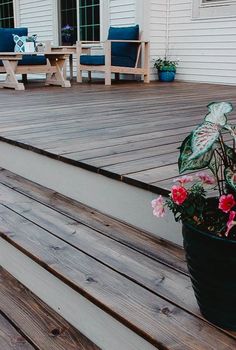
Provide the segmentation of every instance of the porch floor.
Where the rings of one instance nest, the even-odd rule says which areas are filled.
[[[143,339],[154,348],[165,350],[211,350],[236,349],[236,334],[216,327],[205,320],[199,312],[193,293],[187,271],[182,249],[163,240],[149,237],[143,232],[88,207],[4,170],[0,170],[0,238],[13,246],[50,274],[56,277],[64,284],[68,286]],[[13,300],[20,292],[21,296],[16,304],[22,303],[21,309],[29,311],[25,317],[29,317],[32,307],[27,307],[30,295],[23,291],[15,291],[14,283],[10,289]],[[9,315],[14,313],[4,298],[4,289],[1,282],[0,310]],[[54,349],[98,349],[89,342],[79,347],[62,344]],[[42,319],[37,315],[32,319],[32,327]],[[73,309],[78,318],[82,318],[80,309]],[[112,336],[105,327],[103,337]],[[40,311],[40,304],[36,302],[36,314]],[[57,329],[51,318],[50,326]],[[54,299],[61,290],[54,291]],[[44,346],[43,350],[55,348]],[[46,294],[50,294],[50,290],[45,289]],[[63,337],[58,342],[67,340]],[[28,279],[33,278],[29,274]]]
[[[230,86],[175,82],[171,83],[162,83],[154,82],[148,85],[135,82],[114,82],[111,87],[105,87],[103,83],[98,82],[92,84],[84,83],[80,85],[74,84],[71,89],[65,89],[54,87],[45,87],[39,82],[34,84],[30,83],[26,92],[19,92],[7,90],[0,91],[0,139],[68,163],[159,193],[167,194],[173,179],[178,173],[177,164],[178,152],[177,147],[194,126],[201,122],[207,111],[206,105],[212,101],[229,101],[236,105],[236,87]],[[230,120],[235,122],[236,118],[235,113]]]

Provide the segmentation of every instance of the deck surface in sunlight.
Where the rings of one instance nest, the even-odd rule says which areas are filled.
[[[43,82],[29,83],[25,92],[19,92],[7,90],[0,90],[0,137],[13,143],[50,156],[126,182],[156,192],[166,193],[170,187],[173,179],[178,174],[177,163],[178,152],[177,148],[185,137],[202,119],[207,112],[206,105],[212,101],[229,101],[236,105],[236,87],[229,86],[189,83],[152,83],[148,85],[134,82],[114,82],[111,87],[105,87],[103,83],[84,84],[80,85],[76,84],[70,89],[43,86]],[[230,119],[236,119],[235,111]]]

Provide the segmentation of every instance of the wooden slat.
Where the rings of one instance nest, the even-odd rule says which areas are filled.
[[[200,349],[216,349],[214,344],[218,343],[218,349],[234,349],[236,342],[233,333],[229,335],[213,327],[201,319],[196,310],[192,309],[193,305],[192,291],[189,295],[190,283],[186,276],[146,256],[136,252],[133,248],[119,243],[59,212],[60,208],[56,206],[56,211],[29,198],[34,186],[27,181],[23,185],[22,191],[28,192],[28,197],[19,193],[14,190],[1,185],[2,198],[0,208],[0,226],[1,236],[18,248],[42,266],[124,324],[159,348],[167,350]],[[56,196],[47,196],[38,184],[35,188],[36,196],[42,201],[45,196],[56,204],[59,199],[55,200]],[[1,171],[0,177],[10,180],[9,172]],[[20,191],[20,182],[15,181],[10,185]],[[81,218],[85,217],[86,211],[82,210]],[[129,231],[129,226],[122,224],[124,234],[125,225]],[[67,206],[66,198],[63,205]],[[60,201],[64,201],[62,195]],[[111,233],[113,228],[109,227]]]
[[[176,147],[191,130],[201,121],[207,112],[206,105],[212,101],[226,100],[236,104],[235,87],[229,86],[175,82],[170,84],[152,83],[147,85],[134,82],[125,83],[119,82],[113,84],[112,88],[107,89],[102,83],[74,85],[70,91],[38,87],[33,84],[23,95],[16,92],[0,91],[4,102],[0,103],[0,124],[1,136],[22,147],[46,154],[52,157],[105,175],[159,193],[168,194],[170,184],[166,180],[177,175],[176,167],[177,159]],[[230,121],[235,121],[235,115],[231,115]],[[155,153],[161,144],[160,153]],[[26,97],[28,102],[25,107]]]
[[[0,349],[3,350],[32,350],[34,349],[24,337],[20,334],[18,332],[6,318],[0,313]]]
[[[1,183],[10,187],[54,209],[63,213],[73,219],[80,222],[89,227],[129,247],[141,253],[150,257],[155,260],[160,261],[171,267],[181,271],[187,274],[187,270],[183,250],[177,245],[170,243],[166,244],[165,240],[159,239],[154,237],[150,237],[150,234],[146,233],[105,215],[95,210],[51,190],[43,187],[6,170],[0,170],[0,181]]]
[[[78,331],[71,326],[61,317],[52,310],[44,303],[8,273],[0,267],[0,311],[2,311],[21,332],[38,350],[98,350],[100,349]],[[13,345],[8,349],[25,349],[23,350],[34,349],[31,347],[27,347],[27,344],[24,345],[23,339],[22,342],[21,347],[14,347]],[[9,350],[3,346],[2,345],[1,350]],[[1,330],[1,317],[0,319],[0,332]],[[19,344],[21,339],[19,336]]]

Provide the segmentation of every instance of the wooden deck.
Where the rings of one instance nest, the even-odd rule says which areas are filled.
[[[55,87],[44,87],[40,83],[28,85],[28,89],[24,93],[5,90],[0,91],[0,139],[11,143],[87,169],[159,193],[167,193],[174,177],[178,175],[177,162],[178,153],[177,147],[194,126],[201,122],[203,117],[207,112],[206,105],[212,101],[231,101],[236,107],[236,88],[232,86],[184,83],[152,83],[148,85],[141,83],[115,83],[110,87],[105,87],[102,83],[75,85],[70,89],[63,89]],[[230,120],[235,121],[236,117],[235,112]]]
[[[159,239],[150,238],[143,232],[60,195],[2,169],[0,173],[0,230],[1,242],[6,241],[31,259],[32,263],[36,263],[53,276],[98,307],[117,321],[116,327],[121,324],[129,329],[151,346],[147,349],[172,350],[232,350],[236,348],[236,334],[213,326],[202,317],[198,310],[189,279],[182,249]],[[4,307],[4,312],[13,312],[4,301],[4,289],[1,283],[0,294],[0,309]],[[54,349],[98,349],[89,343],[83,346],[65,347],[59,345]],[[21,290],[22,299],[19,300],[23,309],[27,308],[28,294]],[[104,333],[102,339],[111,337],[109,326],[102,328]],[[10,287],[12,298],[16,298],[20,291]],[[73,309],[78,318],[83,318],[82,310]],[[117,339],[114,338],[110,350],[117,349]],[[137,349],[126,342],[122,349]],[[32,322],[31,328],[41,319],[38,315]],[[55,299],[60,290],[53,290]],[[55,348],[44,346],[43,350]],[[117,327],[114,334],[120,334]],[[56,326],[51,322],[52,330]],[[97,332],[91,328],[91,334]],[[39,326],[38,335],[42,331]],[[48,286],[47,294],[51,293]],[[100,326],[96,323],[95,328]]]
[[[20,283],[5,270],[0,267],[0,350],[31,350],[35,349],[40,350],[101,350],[79,332],[70,325],[62,318]]]

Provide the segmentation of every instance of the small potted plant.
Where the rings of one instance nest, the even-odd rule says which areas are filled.
[[[221,102],[208,104],[209,111],[203,122],[185,138],[180,148],[180,154],[178,162],[180,174],[186,171],[196,171],[193,173],[177,178],[171,190],[170,197],[165,202],[161,196],[152,201],[153,214],[159,217],[163,217],[167,206],[173,213],[176,221],[181,221],[183,226],[183,237],[188,267],[194,291],[202,314],[210,321],[223,328],[236,330],[236,304],[235,300],[236,290],[236,127],[229,124],[227,120],[227,114],[231,112],[233,108],[229,102]],[[209,186],[214,196],[207,196]],[[206,168],[210,173],[202,172],[195,172]]]
[[[159,80],[165,82],[170,82],[174,80],[175,78],[176,70],[178,63],[177,61],[172,61],[167,59],[167,57],[162,58],[164,59],[160,58],[154,61],[154,67],[157,69],[158,73]]]
[[[72,45],[73,43],[74,37],[73,33],[74,35],[74,28],[68,24],[62,28],[61,31],[62,42],[64,45],[68,44]]]

